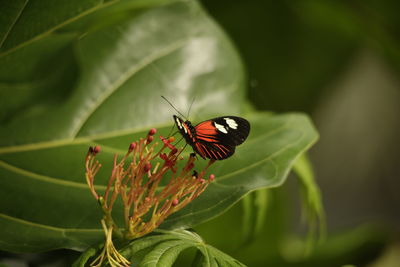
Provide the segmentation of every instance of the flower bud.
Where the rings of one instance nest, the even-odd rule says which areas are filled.
[[[131,152],[135,149],[137,145],[136,142],[132,142],[129,147],[129,152]]]
[[[92,154],[95,155],[100,152],[101,149],[99,145],[95,146],[92,150]]]
[[[151,169],[152,165],[151,167],[151,162],[150,164],[149,162],[145,164],[144,167],[144,171],[147,172]]]
[[[151,135],[150,134],[147,138],[147,144],[151,143],[153,141],[154,137]]]
[[[175,137],[172,136],[168,138],[168,142],[171,143],[175,141]]]
[[[172,202],[172,206],[174,206],[178,205],[179,201],[178,199],[174,199]]]
[[[210,174],[209,178],[209,182],[210,180],[211,182],[215,179],[215,175],[214,174]]]
[[[205,182],[206,181],[202,178],[200,179],[199,180],[200,184],[204,184]]]
[[[157,131],[155,128],[153,128],[149,130],[148,135],[150,136],[154,135]]]

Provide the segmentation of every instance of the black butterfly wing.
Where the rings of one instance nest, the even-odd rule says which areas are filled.
[[[195,150],[203,159],[207,158],[216,160],[220,160],[225,159],[233,155],[235,151],[235,147],[233,146],[228,146],[216,143],[205,142],[200,140],[195,143],[194,144],[193,146]]]
[[[217,131],[220,142],[226,145],[235,146],[242,144],[248,136],[250,131],[250,126],[249,122],[245,119],[240,117],[232,116],[222,116],[224,117],[219,117],[212,119],[214,125]]]
[[[208,158],[218,160],[226,159],[227,158],[234,154],[236,146],[244,142],[248,135],[250,130],[250,125],[248,121],[242,118],[233,116],[225,116],[223,117],[219,117],[202,122],[195,126],[195,138],[196,142],[194,142],[193,147],[198,154],[204,158]]]

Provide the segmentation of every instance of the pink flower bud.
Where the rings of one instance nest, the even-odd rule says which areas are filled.
[[[149,135],[147,138],[147,144],[152,142],[154,138],[152,135]]]
[[[150,136],[154,135],[157,131],[155,128],[153,128],[149,130],[148,135]]]
[[[215,179],[215,175],[213,174],[212,173],[209,177],[209,179],[211,182]]]
[[[99,145],[95,146],[92,150],[92,154],[95,155],[100,152],[101,149]]]
[[[136,145],[136,142],[132,142],[129,147],[129,152],[133,151],[136,147],[137,143]]]
[[[172,206],[174,206],[178,205],[179,201],[178,199],[174,199],[172,202]]]
[[[206,183],[204,182],[206,181],[202,178],[198,180],[200,181],[199,182],[202,184]]]
[[[152,166],[151,163],[147,162],[149,163],[146,163],[144,167],[144,171],[147,172],[151,169]]]

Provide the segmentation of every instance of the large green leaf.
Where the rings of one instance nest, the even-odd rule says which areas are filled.
[[[11,145],[16,145],[23,149],[28,145],[51,141],[68,142],[76,138],[97,138],[101,132],[109,136],[111,131],[119,135],[122,129],[131,129],[164,122],[170,118],[171,113],[159,112],[169,107],[161,100],[160,95],[164,94],[183,110],[188,107],[193,95],[197,99],[192,111],[207,115],[222,110],[238,113],[239,102],[242,98],[243,72],[238,57],[232,46],[221,31],[209,20],[195,3],[179,3],[147,12],[133,19],[83,37],[76,46],[76,56],[81,72],[81,78],[77,86],[70,89],[63,102],[49,108],[36,110],[2,125],[0,145],[8,147],[0,151],[12,151]]]
[[[49,105],[59,105],[59,101],[64,101],[77,81],[79,67],[76,56],[76,44],[82,36],[120,22],[129,18],[132,19],[154,6],[166,5],[180,0],[149,0],[91,1],[83,0],[78,3],[67,0],[59,0],[56,5],[51,1],[0,1],[2,13],[0,24],[0,123],[7,123],[19,116],[30,116],[30,114],[46,110]]]
[[[104,164],[102,176],[98,177],[99,191],[104,187],[112,158],[115,152],[122,154],[128,144],[146,132],[149,127],[158,126],[165,135],[168,131],[173,111],[159,96],[166,95],[184,112],[195,95],[197,97],[191,112],[206,117],[218,114],[238,114],[243,97],[243,69],[235,50],[225,36],[205,14],[195,2],[189,1],[151,9],[125,21],[88,34],[76,41],[70,71],[75,71],[75,63],[79,68],[79,78],[63,97],[54,102],[51,98],[48,105],[34,105],[0,126],[0,134],[0,236],[0,248],[9,251],[39,251],[60,248],[84,249],[103,239],[99,222],[102,213],[85,185],[83,170],[83,160],[89,145],[100,144],[103,152],[98,156]],[[216,173],[216,180],[199,199],[164,222],[164,228],[189,227],[216,216],[231,206],[245,194],[258,188],[278,186],[283,183],[295,159],[315,142],[317,134],[307,117],[300,114],[294,114],[271,116],[260,112],[247,115],[252,125],[251,135],[231,159],[215,163],[211,172]],[[31,49],[29,45],[18,50],[18,54]],[[5,57],[17,56],[16,52]],[[43,44],[50,40],[42,39]]]
[[[148,236],[134,241],[121,250],[122,255],[131,261],[133,266],[146,267],[166,266],[164,267],[172,266],[175,262],[178,256],[185,250],[190,248],[194,248],[198,250],[198,264],[193,266],[203,266],[207,267],[218,266],[243,267],[245,265],[234,259],[221,251],[206,243],[204,241],[200,236],[193,232],[185,230],[166,231],[156,230],[157,234]],[[96,253],[96,249],[91,248],[84,252],[81,256],[73,265],[75,267],[83,267],[90,259]],[[146,251],[144,258],[136,256],[143,251]]]
[[[164,94],[183,110],[189,106],[193,96],[198,97],[191,111],[206,116],[220,109],[233,114],[238,113],[242,97],[243,73],[240,61],[230,42],[194,1],[152,9],[122,23],[86,35],[75,44],[75,61],[80,70],[79,79],[62,98],[45,105],[34,103],[25,111],[2,124],[0,129],[1,143],[0,154],[1,164],[0,207],[2,228],[0,241],[3,249],[18,251],[35,251],[62,247],[81,248],[93,243],[90,239],[94,228],[98,228],[99,209],[87,193],[83,177],[83,158],[88,146],[96,142],[110,144],[109,152],[114,152],[126,145],[145,128],[170,121],[173,111],[159,96]],[[30,76],[31,61],[37,59],[31,51],[37,42],[1,59],[15,63],[10,68],[16,68],[14,57],[23,56],[29,67],[22,76]],[[54,38],[62,45],[57,34],[40,41],[46,45]],[[49,94],[60,94],[56,86]],[[72,236],[82,236],[83,243]],[[40,49],[44,56],[47,49]],[[64,72],[75,71],[72,67]],[[98,233],[97,240],[102,238]],[[14,98],[21,97],[17,93]],[[229,92],[230,96],[223,96]]]
[[[103,7],[110,1],[96,0],[88,0],[58,1],[56,2],[51,0],[33,1],[24,0],[12,1],[2,0],[0,4],[4,12],[4,16],[0,25],[0,55],[10,53],[19,48],[28,45],[36,40],[41,38],[52,31],[95,10]]]
[[[117,11],[138,9],[165,4],[177,0],[57,0],[59,1],[45,0],[38,1],[20,0],[10,1],[4,0],[0,0],[0,5],[2,9],[2,15],[0,18],[0,57],[13,53],[26,46],[45,38],[54,31],[70,25],[76,22],[82,26],[82,22],[88,23],[93,22],[97,24],[102,24],[98,20],[93,21],[93,17],[97,17],[105,14],[108,10]]]
[[[257,189],[275,187],[280,186],[284,181],[288,173],[297,157],[311,146],[316,140],[318,136],[311,123],[305,115],[297,114],[276,115],[272,116],[262,113],[253,113],[248,115],[252,128],[250,136],[243,146],[238,147],[235,156],[231,159],[219,162],[211,169],[216,175],[216,182],[207,188],[207,192],[202,195],[182,212],[172,215],[163,226],[177,227],[175,226],[188,227],[198,222],[207,220],[220,214],[235,203],[247,193]]]

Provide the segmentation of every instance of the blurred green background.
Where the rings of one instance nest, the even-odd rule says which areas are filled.
[[[236,0],[228,1],[202,0],[202,4],[219,25],[224,29],[238,49],[246,68],[249,105],[257,109],[277,112],[296,111],[308,112],[320,133],[320,141],[311,149],[310,156],[318,183],[321,189],[327,217],[327,233],[325,241],[316,244],[312,252],[305,256],[307,227],[301,224],[298,185],[297,180],[290,177],[283,187],[266,191],[240,202],[223,215],[196,227],[196,231],[209,243],[249,266],[347,266],[390,267],[400,266],[400,196],[397,192],[400,188],[400,142],[400,82],[398,73],[400,69],[400,2],[392,0],[331,0],[276,1],[264,0]],[[267,203],[264,214],[259,215],[265,222],[255,235],[248,235],[243,228],[247,201]],[[58,251],[39,255],[24,255],[38,266],[62,266],[66,254],[68,262],[76,256],[75,252]],[[178,266],[188,266],[192,251],[179,258]],[[66,89],[77,74],[71,72],[64,83]]]
[[[218,232],[239,230],[242,208],[236,207],[224,216],[197,228],[205,239],[251,266],[340,266],[350,264],[358,266],[381,267],[400,266],[400,247],[399,236],[400,214],[399,178],[400,94],[399,72],[400,66],[400,1],[268,1],[258,0],[224,1],[202,0],[205,7],[230,36],[241,54],[247,70],[248,96],[256,108],[280,112],[287,111],[303,111],[310,114],[320,132],[321,139],[312,149],[310,154],[316,177],[321,189],[327,216],[327,239],[308,257],[303,257],[299,238],[304,230],[299,226],[299,214],[294,179],[290,179],[283,187],[269,193],[269,206],[263,231],[249,244],[237,245],[238,241],[231,238],[224,240],[214,238]]]

